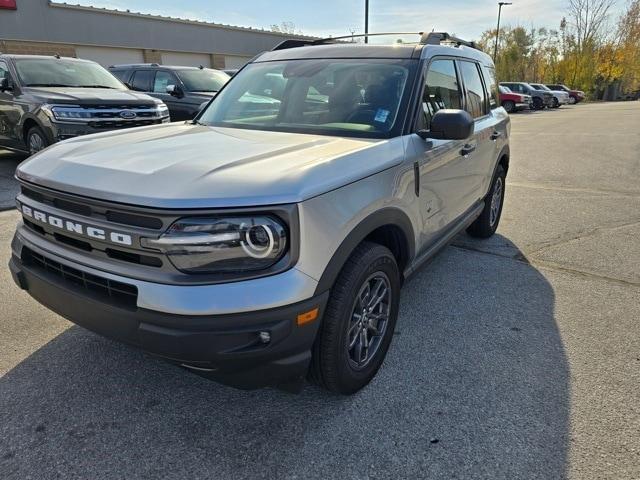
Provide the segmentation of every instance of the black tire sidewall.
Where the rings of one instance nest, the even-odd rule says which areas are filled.
[[[30,140],[33,135],[39,136],[42,140],[45,149],[50,143],[47,138],[42,129],[38,126],[32,126],[28,131],[26,137],[26,144],[27,150],[31,155],[30,148]]]
[[[324,371],[330,370],[329,374],[324,374],[323,386],[333,391],[344,394],[354,393],[368,384],[375,375],[383,363],[392,340],[398,315],[400,291],[400,275],[394,256],[386,247],[377,244],[365,243],[358,247],[361,252],[356,252],[358,261],[351,264],[348,262],[336,281],[336,285],[341,285],[343,294],[338,297],[332,292],[327,309],[327,315],[322,322],[333,322],[332,328],[322,328],[316,341],[318,348],[314,348],[315,362],[321,362],[317,367]],[[350,364],[347,348],[347,338],[354,301],[363,283],[373,274],[380,271],[385,273],[389,279],[392,295],[389,319],[383,339],[375,355],[364,368],[357,370]],[[326,349],[331,349],[331,355],[326,355]],[[362,249],[368,250],[363,254]]]
[[[508,113],[513,113],[515,110],[515,103],[512,101],[510,100],[506,100],[503,105],[505,109]]]

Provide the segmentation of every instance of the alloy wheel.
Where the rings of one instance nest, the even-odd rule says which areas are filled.
[[[392,292],[389,277],[383,272],[378,271],[370,275],[362,285],[357,295],[353,306],[348,330],[346,346],[350,365],[356,370],[360,370],[366,367],[376,355],[385,335],[389,321],[390,311],[392,303]]]
[[[29,135],[29,151],[31,155],[32,155],[44,149],[46,145],[44,140],[38,133],[34,132]]]

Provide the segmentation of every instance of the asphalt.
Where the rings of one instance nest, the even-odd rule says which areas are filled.
[[[388,358],[372,384],[353,397],[337,397],[309,385],[297,396],[271,389],[245,393],[215,384],[132,349],[89,333],[46,311],[13,285],[5,268],[0,276],[0,479],[274,478],[283,479],[337,478],[598,479],[640,479],[640,169],[640,102],[578,105],[554,111],[517,114],[512,117],[512,155],[503,220],[496,236],[483,242],[462,235],[405,285],[397,330]],[[16,213],[0,213],[0,262],[6,264]],[[14,160],[3,160],[2,172],[11,172]]]

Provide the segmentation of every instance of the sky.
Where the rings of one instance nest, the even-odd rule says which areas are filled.
[[[316,36],[330,36],[349,35],[351,31],[364,32],[364,0],[235,0],[182,0],[178,3],[174,0],[66,0],[72,3],[125,10],[249,27],[269,29],[271,25],[292,22],[296,28],[306,34]],[[478,39],[483,31],[495,27],[497,16],[497,0],[451,0],[447,1],[419,0],[370,0],[370,32],[388,32],[445,31],[470,40]],[[513,26],[557,28],[566,10],[566,0],[512,0],[513,5],[502,7],[502,23]],[[612,16],[613,21],[622,9],[625,0],[619,0]]]

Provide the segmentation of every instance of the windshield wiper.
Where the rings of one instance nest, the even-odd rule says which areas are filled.
[[[116,87],[107,86],[103,85],[78,85],[74,87],[81,88],[99,88],[112,89],[116,89]]]

